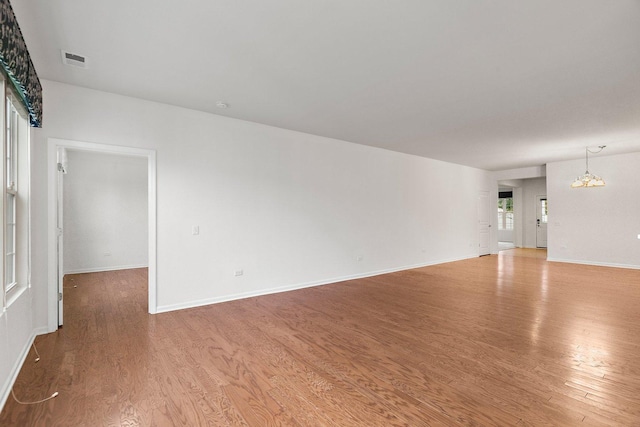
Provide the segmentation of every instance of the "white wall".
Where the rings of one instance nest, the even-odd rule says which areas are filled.
[[[541,166],[538,166],[514,169],[492,172],[492,179],[500,182],[508,186],[518,186],[517,181],[524,179],[538,178],[546,176],[546,164]]]
[[[18,297],[13,301],[6,311],[0,314],[0,411],[9,395],[11,387],[20,370],[23,361],[37,332],[42,332],[41,327],[39,330],[34,328],[31,321],[32,311],[32,301],[30,289],[24,289]]]
[[[537,230],[537,196],[542,196],[547,195],[547,178],[536,178],[534,179],[526,179],[522,180],[522,218],[523,236],[524,240],[522,246],[526,248],[537,248],[536,238]],[[549,211],[555,208],[549,203]]]
[[[27,201],[29,193],[28,188],[29,169],[22,168],[18,178],[19,192],[17,204],[17,216],[18,220],[17,239],[18,243],[16,250],[18,258],[16,273],[18,285],[8,293],[6,310],[0,309],[0,411],[8,397],[13,382],[17,376],[23,361],[37,332],[43,332],[43,328],[34,328],[33,324],[34,312],[33,307],[32,290],[29,286],[29,275],[26,260],[29,255],[28,246],[20,243],[27,242],[29,236],[27,219],[29,207]],[[25,160],[28,155],[26,144],[18,147],[18,154],[21,167],[29,163]]]
[[[42,168],[34,172],[34,228],[46,232],[46,140],[50,137],[157,150],[158,222],[158,311],[167,310],[416,266],[476,256],[478,252],[477,197],[479,190],[491,190],[487,172],[470,168],[170,106],[44,81],[45,125],[37,134],[34,164]],[[34,257],[34,276],[38,279],[37,324],[47,324],[47,246],[38,244]],[[199,225],[200,235],[192,236],[191,228]],[[243,276],[234,277],[234,270],[244,269]]]
[[[498,230],[498,240],[501,242],[514,242],[514,230]]]
[[[637,236],[640,232],[640,182],[637,178],[640,164],[640,153],[611,156],[599,155],[590,157],[589,166],[592,173],[602,176],[606,183],[606,187],[571,189],[570,185],[576,177],[584,172],[584,159],[573,161],[552,163],[547,166],[549,211],[548,260],[640,268],[640,241]]]
[[[19,129],[20,140],[17,147],[18,173],[17,221],[16,270],[16,278],[18,285],[8,293],[6,310],[0,305],[0,411],[9,395],[10,388],[18,373],[35,335],[39,332],[43,332],[44,325],[40,328],[34,328],[33,323],[35,313],[32,295],[32,290],[29,286],[28,262],[29,252],[28,246],[22,243],[29,241],[29,229],[28,225],[29,209],[29,175],[28,160],[29,156],[27,138],[21,138],[29,134],[29,129],[26,121],[19,123]],[[0,213],[4,209],[2,200],[0,200]],[[4,171],[4,167],[0,166],[0,171]],[[0,111],[4,112],[4,108],[0,107]],[[0,229],[0,238],[2,233]]]
[[[515,246],[520,248],[524,246],[524,212],[523,193],[522,184],[518,187],[514,187],[513,190],[514,216],[513,242]]]
[[[141,267],[148,266],[147,197],[147,158],[122,156],[91,152],[67,150],[67,172],[64,176],[64,274]]]

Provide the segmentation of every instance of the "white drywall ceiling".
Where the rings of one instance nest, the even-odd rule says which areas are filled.
[[[528,0],[388,1],[210,0],[160,1],[12,0],[13,6],[40,78],[186,107],[202,111],[491,170],[500,170],[539,165],[554,161],[582,157],[585,146],[608,145],[607,154],[640,151],[640,2],[636,0]],[[60,50],[87,56],[88,70],[62,65]],[[230,105],[226,110],[215,108],[218,100]]]

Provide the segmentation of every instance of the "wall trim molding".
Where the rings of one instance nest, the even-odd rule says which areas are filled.
[[[12,367],[9,375],[7,379],[0,390],[0,411],[3,409],[10,394],[13,386],[19,374],[21,369],[25,362],[36,336],[36,330],[33,330],[29,338],[26,342],[26,344],[21,351],[19,356]]]
[[[640,265],[625,264],[615,263],[611,263],[591,261],[578,260],[564,259],[547,257],[547,261],[554,262],[569,263],[574,264],[589,265],[593,266],[610,267],[617,268],[636,269],[640,269]]]
[[[133,269],[142,268],[148,268],[148,264],[144,264],[140,265],[126,265],[120,266],[100,267],[96,267],[80,269],[75,269],[63,272],[65,275],[70,274],[79,274],[88,273],[103,272],[112,271]]]
[[[352,275],[341,276],[325,280],[306,282],[290,285],[265,289],[258,291],[233,294],[225,296],[217,297],[162,306],[157,306],[157,313],[169,312],[178,310],[198,307],[226,302],[254,297],[298,290],[311,287],[327,285],[351,280],[377,276],[402,271],[425,267],[468,259],[477,258],[476,254],[466,256],[440,260],[417,264],[399,267]]]

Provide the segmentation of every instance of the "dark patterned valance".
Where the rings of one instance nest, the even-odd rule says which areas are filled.
[[[0,63],[4,71],[15,87],[29,113],[31,126],[41,127],[42,121],[42,88],[29,54],[20,29],[10,4],[9,0],[0,0]]]

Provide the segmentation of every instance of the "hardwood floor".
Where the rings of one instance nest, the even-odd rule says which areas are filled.
[[[640,425],[640,271],[545,262],[543,250],[511,250],[501,254],[301,290],[151,316],[146,313],[146,269],[67,276],[65,284],[65,327],[36,340],[42,359],[36,364],[32,350],[13,389],[20,400],[35,400],[59,392],[54,400],[31,406],[18,405],[10,397],[0,417],[1,426],[369,426],[488,425],[515,426]]]

